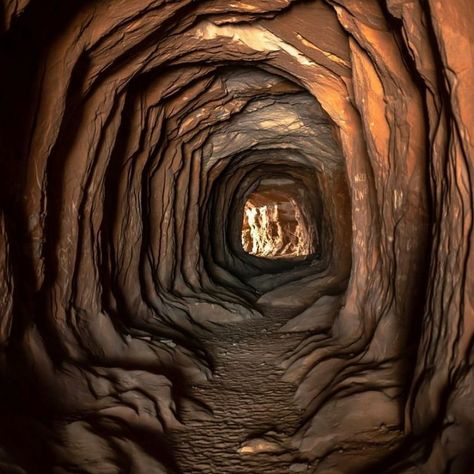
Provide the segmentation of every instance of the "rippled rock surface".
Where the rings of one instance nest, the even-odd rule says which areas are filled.
[[[219,1],[110,0],[71,2],[52,0],[2,0],[1,72],[0,345],[0,471],[10,473],[319,473],[468,473],[472,471],[474,432],[473,336],[474,332],[474,106],[474,6],[470,0],[287,0]],[[264,232],[281,240],[265,254],[245,245],[246,202],[257,206],[279,203],[281,211]]]

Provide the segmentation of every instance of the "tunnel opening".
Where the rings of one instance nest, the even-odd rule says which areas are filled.
[[[347,279],[350,268],[350,201],[342,158],[335,166],[322,169],[317,154],[308,150],[282,150],[275,147],[267,150],[256,150],[234,155],[220,170],[214,182],[202,221],[205,225],[203,234],[207,237],[203,252],[209,273],[221,284],[241,295],[246,288],[245,299],[261,311],[267,311],[258,301],[271,301],[271,305],[278,305],[282,299],[285,307],[303,308],[313,301],[314,289]],[[293,202],[297,205],[307,232],[308,251],[306,255],[294,256],[282,255],[275,258],[262,257],[246,251],[242,242],[242,229],[245,233],[245,207],[253,198],[256,205],[272,207],[276,202],[286,203],[292,213]],[[318,104],[314,99],[307,103],[317,110]],[[337,156],[337,149],[335,144],[333,153]],[[292,223],[296,228],[296,219]]]
[[[241,240],[244,251],[257,257],[273,259],[284,258],[307,257],[315,253],[317,246],[317,228],[312,222],[308,210],[304,208],[304,202],[298,192],[295,193],[295,183],[291,180],[266,179],[261,182],[258,188],[248,196],[244,205]]]

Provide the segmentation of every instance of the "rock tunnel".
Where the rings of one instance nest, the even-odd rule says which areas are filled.
[[[381,473],[466,474],[472,472],[474,433],[474,236],[472,214],[474,203],[474,4],[469,0],[104,0],[98,1],[2,0],[1,60],[0,356],[0,471],[7,473],[167,474],[306,473],[329,474]]]

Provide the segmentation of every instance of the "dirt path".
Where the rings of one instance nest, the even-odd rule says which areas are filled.
[[[292,402],[296,386],[281,380],[283,371],[277,365],[278,359],[288,350],[295,347],[302,338],[303,334],[283,334],[276,332],[290,317],[281,315],[268,315],[263,319],[231,324],[218,329],[205,342],[216,363],[215,379],[205,384],[193,387],[191,396],[203,402],[212,409],[214,416],[209,420],[197,420],[195,411],[183,409],[182,420],[186,427],[183,431],[174,433],[171,442],[176,461],[182,474],[231,474],[235,473],[268,474],[283,474],[306,471],[306,466],[295,459],[295,452],[264,452],[249,454],[239,453],[239,449],[248,438],[257,437],[269,431],[275,432],[275,442],[264,451],[285,443],[302,421],[302,411]]]

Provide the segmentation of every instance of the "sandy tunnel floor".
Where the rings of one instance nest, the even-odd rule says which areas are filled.
[[[181,410],[181,419],[186,428],[172,434],[171,446],[178,466],[182,474],[215,473],[223,474],[242,473],[257,473],[280,474],[291,472],[310,472],[312,467],[296,458],[297,454],[285,446],[293,432],[301,425],[303,413],[293,401],[296,385],[282,381],[283,370],[277,365],[280,358],[289,350],[293,348],[304,338],[304,334],[279,333],[278,329],[292,316],[282,313],[266,313],[265,319],[249,320],[220,327],[204,342],[215,361],[215,376],[210,382],[193,387],[190,395],[206,404],[212,411],[214,416],[208,420],[202,419],[196,411],[185,407]],[[244,443],[250,439],[258,438],[271,431],[266,440]]]

